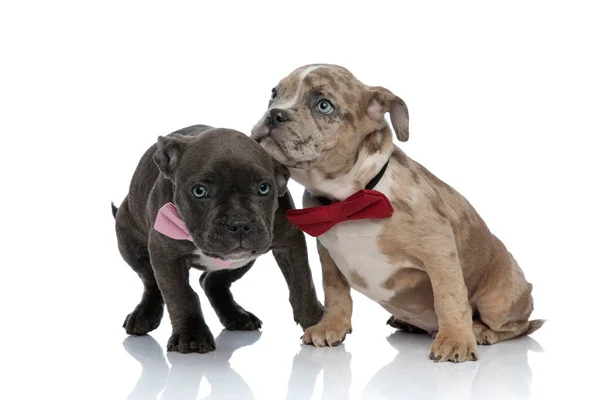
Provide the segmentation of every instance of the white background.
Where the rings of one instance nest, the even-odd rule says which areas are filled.
[[[163,2],[3,1],[0,6],[0,105],[2,212],[0,287],[1,398],[127,398],[167,386],[162,397],[201,398],[229,391],[231,398],[364,398],[546,398],[553,393],[593,399],[598,375],[598,252],[599,234],[598,157],[600,73],[598,12],[593,1],[411,2],[362,2]],[[388,315],[377,305],[355,292],[354,333],[337,349],[300,348],[301,329],[293,324],[284,281],[270,255],[261,258],[251,272],[233,287],[237,300],[264,320],[263,335],[223,334],[216,353],[200,356],[169,355],[170,377],[162,355],[170,330],[167,318],[151,337],[126,339],[121,323],[139,300],[142,285],[118,254],[109,202],[119,203],[126,194],[130,177],[142,153],[161,135],[198,122],[248,132],[264,112],[273,86],[296,67],[310,63],[334,63],[346,66],[366,84],[385,86],[407,101],[410,113],[410,140],[401,148],[467,197],[518,260],[534,287],[535,318],[548,318],[547,324],[532,337],[480,349],[480,363],[434,365],[427,358],[428,338],[395,334],[385,323]],[[150,385],[136,384],[142,368],[129,352],[149,360]],[[200,296],[208,323],[216,337],[221,328],[205,297]],[[321,300],[320,269],[312,238],[309,242],[313,274]],[[298,204],[302,190],[295,182],[289,186]],[[229,356],[228,350],[258,340]]]

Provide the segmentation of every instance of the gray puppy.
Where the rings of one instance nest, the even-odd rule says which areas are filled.
[[[243,276],[250,268],[257,257],[271,250],[288,284],[294,319],[304,329],[318,322],[323,314],[323,307],[317,299],[309,266],[304,235],[285,218],[285,211],[294,207],[292,199],[286,189],[289,174],[286,168],[273,161],[257,143],[240,132],[195,125],[175,132],[159,139],[142,157],[133,176],[128,194],[118,209],[113,206],[119,250],[124,259],[139,276],[144,284],[144,290],[140,304],[125,318],[124,327],[128,334],[143,335],[157,328],[162,318],[165,302],[172,322],[172,335],[166,348],[184,353],[197,352],[204,353],[215,349],[214,338],[204,320],[198,296],[189,283],[189,269],[193,267],[205,271],[201,276],[200,283],[224,327],[231,330],[255,330],[261,328],[262,321],[236,303],[230,290],[231,283]],[[169,202],[173,202],[188,239],[175,239],[156,230],[154,226],[157,215]]]

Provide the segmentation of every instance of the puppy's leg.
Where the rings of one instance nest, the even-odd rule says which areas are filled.
[[[472,328],[471,308],[468,302],[468,295],[460,264],[448,260],[431,258],[426,262],[425,266],[430,277],[434,294],[434,307],[438,318],[439,330],[430,350],[430,359],[437,361],[461,362],[469,360],[477,360],[478,355],[477,346]]]
[[[234,299],[230,289],[231,284],[239,279],[250,269],[254,261],[243,267],[235,269],[204,272],[200,279],[200,283],[219,318],[224,327],[229,330],[256,330],[260,328],[262,323],[255,315],[247,311],[238,304]]]
[[[168,246],[161,246],[160,239],[155,238],[159,233],[153,230],[150,234],[149,251],[155,276],[167,307],[172,326],[172,334],[167,345],[167,351],[178,351],[182,353],[196,352],[203,353],[215,350],[215,343],[214,338],[204,320],[198,296],[189,283],[189,265],[176,255],[181,253],[178,248],[170,255]],[[178,245],[174,242],[173,247]]]
[[[162,318],[164,310],[164,303],[153,272],[147,248],[147,239],[132,228],[134,225],[130,219],[127,200],[125,200],[117,212],[116,221],[116,230],[119,250],[123,258],[138,275],[142,281],[144,286],[143,294],[140,302],[135,308],[125,319],[123,325],[127,334],[144,335],[158,327]]]
[[[288,238],[286,247],[272,250],[274,257],[287,283],[289,291],[289,301],[293,311],[294,321],[299,324],[303,330],[318,323],[321,319],[323,315],[323,307],[317,298],[312,276],[309,264],[304,235],[301,231],[293,227],[293,232],[288,233]]]
[[[542,320],[528,321],[533,310],[532,285],[526,281],[522,271],[517,262],[498,239],[494,238],[498,255],[493,261],[472,300],[475,304],[481,320],[474,321],[473,328],[478,344],[488,345],[519,336],[532,333],[546,322]]]
[[[328,346],[335,346],[339,344],[344,340],[347,333],[351,333],[352,300],[350,294],[350,287],[346,279],[337,267],[327,250],[317,241],[317,245],[322,267],[324,292],[325,292],[325,311],[323,317],[320,322],[306,330],[302,338],[303,344],[312,344],[317,347]]]
[[[286,281],[289,291],[289,301],[293,311],[294,321],[301,326],[303,330],[318,323],[323,315],[323,307],[317,298],[312,275],[308,259],[306,240],[303,232],[289,222],[285,214],[287,210],[295,208],[291,194],[287,193],[279,199],[279,206],[275,218],[273,255]]]
[[[422,246],[430,250],[435,249],[436,253],[431,253],[423,255],[424,268],[431,281],[434,297],[434,307],[438,320],[439,330],[430,348],[430,358],[435,361],[442,361],[461,362],[469,360],[477,360],[478,355],[477,346],[472,327],[472,311],[469,304],[467,288],[463,277],[462,268],[458,259],[442,255],[457,251],[452,228],[448,225],[442,229],[443,233],[432,238],[432,244]]]

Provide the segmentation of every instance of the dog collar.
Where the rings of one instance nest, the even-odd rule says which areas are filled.
[[[160,233],[175,240],[187,240],[191,242],[192,238],[189,232],[180,216],[176,207],[173,202],[168,202],[159,209],[154,225],[154,229]],[[231,261],[223,260],[216,258],[210,258],[217,265],[224,268],[229,267],[232,263]]]
[[[371,190],[378,184],[380,180],[383,176],[386,170],[389,163],[389,159],[383,166],[376,176],[373,179],[368,182],[365,188],[367,190]],[[326,206],[332,204],[331,200],[325,197],[315,197],[315,200],[319,201],[321,203]]]
[[[324,234],[336,224],[350,220],[355,220],[381,218],[389,218],[393,213],[393,208],[388,198],[382,193],[378,191],[372,190],[377,184],[383,175],[389,162],[389,160],[374,178],[367,184],[366,189],[362,189],[340,202],[332,202],[328,199],[318,198],[316,199],[327,205],[303,209],[289,210],[286,214],[287,218],[300,229],[305,232],[314,237]]]

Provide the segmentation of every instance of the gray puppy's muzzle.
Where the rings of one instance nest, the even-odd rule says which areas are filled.
[[[228,213],[232,216],[220,216],[211,220],[207,223],[205,228],[201,229],[196,237],[201,237],[203,241],[201,249],[208,254],[219,256],[234,255],[238,254],[247,256],[263,254],[268,251],[272,238],[272,234],[264,219],[259,216],[249,214],[247,211],[244,213]]]

